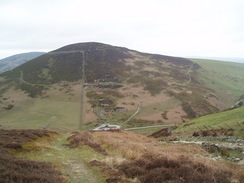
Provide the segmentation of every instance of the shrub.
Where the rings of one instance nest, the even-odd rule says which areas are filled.
[[[120,171],[124,172],[125,175],[130,178],[134,178],[136,177],[143,183],[153,183],[157,182],[174,183],[182,182],[193,183],[197,182],[202,183],[213,182],[222,183],[230,183],[230,177],[231,173],[227,171],[223,171],[221,170],[215,171],[208,167],[200,163],[196,163],[192,161],[186,157],[181,157],[175,160],[171,160],[165,157],[158,157],[152,154],[150,155],[145,155],[137,160],[129,161],[123,163],[118,167]]]
[[[199,136],[199,133],[198,132],[194,132],[192,136],[197,137]]]
[[[65,145],[72,148],[79,146],[80,145],[87,145],[94,149],[95,150],[103,154],[104,155],[108,155],[106,151],[102,148],[100,144],[95,141],[92,136],[91,132],[85,131],[81,131],[83,132],[78,132],[73,134],[73,135],[68,138],[69,142],[70,143]]]
[[[45,183],[60,182],[60,183],[65,182],[64,178],[61,176],[61,172],[57,171],[55,166],[53,164],[46,162],[40,162],[20,159],[15,157],[12,155],[8,154],[11,150],[22,149],[25,143],[30,142],[37,139],[37,138],[47,136],[51,133],[55,134],[55,132],[40,130],[4,130],[0,129],[0,171],[1,171],[0,176],[0,182],[5,183],[30,183],[28,182],[40,183],[47,182]]]
[[[189,103],[185,102],[183,102],[182,105],[183,110],[187,113],[187,116],[191,118],[195,118],[197,115],[195,111],[194,111]]]
[[[4,107],[4,109],[9,110],[10,110],[15,106],[11,104],[10,104],[6,107]]]

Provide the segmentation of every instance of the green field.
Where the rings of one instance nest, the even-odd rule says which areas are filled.
[[[244,94],[244,64],[240,63],[225,62],[219,61],[210,60],[198,59],[190,59],[194,62],[200,65],[202,68],[199,73],[199,78],[202,83],[215,91],[219,99],[226,103],[230,105],[233,105],[233,101],[234,102],[238,100],[240,96]]]
[[[239,136],[244,136],[244,130],[243,132],[244,126],[244,107],[240,107],[240,108],[235,109],[218,113],[208,115],[197,118],[190,121],[186,123],[179,125],[175,132],[184,133],[192,133],[195,131],[205,130],[210,129],[230,129],[230,127],[235,130],[240,131],[242,130],[242,132],[237,134]]]
[[[26,105],[22,107],[16,109],[1,111],[0,116],[0,125],[7,128],[34,128],[41,129],[45,127],[51,130],[77,130],[79,123],[79,114],[80,104],[79,102],[65,101],[45,99],[33,99],[33,101]]]

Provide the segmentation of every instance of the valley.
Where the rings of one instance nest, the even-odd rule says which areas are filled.
[[[13,161],[29,164],[37,169],[34,176],[38,177],[38,182],[56,182],[116,182],[120,183],[139,182],[151,183],[163,181],[168,182],[198,182],[241,183],[244,178],[243,164],[244,112],[243,102],[244,98],[244,65],[240,63],[232,63],[198,59],[190,59],[138,52],[130,49],[92,42],[68,45],[40,56],[21,65],[12,70],[0,74],[0,137],[7,140],[0,141],[0,161],[8,164],[9,169],[0,166],[5,173],[0,176],[0,182],[18,180],[31,181],[31,176],[26,176],[16,168],[11,169],[12,173],[9,173]],[[121,129],[94,132],[90,130],[95,128],[102,124],[120,125]],[[55,171],[55,176],[47,180],[43,177],[49,177],[48,172]],[[42,166],[51,168],[46,172],[41,169]]]

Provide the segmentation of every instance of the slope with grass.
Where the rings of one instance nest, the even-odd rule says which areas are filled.
[[[95,155],[95,151],[89,147],[81,149],[70,148],[64,145],[67,141],[67,139],[70,134],[57,134],[56,132],[43,130],[4,130],[0,129],[0,167],[1,171],[0,178],[0,182],[34,182],[38,183],[45,182],[49,183],[58,182],[65,182],[76,183],[78,182],[101,183],[105,182],[103,178],[97,170],[90,167],[87,161],[91,154]],[[97,154],[97,158],[102,157],[102,155]]]
[[[101,183],[105,182],[101,175],[96,169],[92,169],[89,165],[88,159],[91,159],[91,154],[96,155],[96,158],[101,159],[102,155],[97,154],[91,147],[87,147],[80,149],[76,148],[70,148],[65,145],[67,142],[67,138],[71,135],[66,133],[57,136],[53,141],[48,143],[44,141],[36,141],[26,145],[37,148],[41,149],[38,151],[21,152],[15,155],[19,158],[22,158],[36,161],[41,162],[55,163],[58,167],[62,174],[65,180],[64,182],[76,183],[78,182]]]
[[[98,153],[99,153],[105,157],[103,159],[95,158],[90,159],[90,164],[95,167],[99,168],[106,178],[107,182],[113,180],[116,182],[139,182],[143,183],[166,182],[170,183],[183,182],[218,182],[225,183],[241,180],[243,171],[239,165],[231,165],[222,161],[216,161],[203,157],[208,153],[199,146],[191,144],[178,144],[170,143],[162,144],[153,138],[149,138],[142,135],[124,131],[104,132],[98,132],[92,133],[84,131],[72,135],[69,139],[68,147],[81,149],[88,146],[93,148]]]
[[[193,132],[206,131],[210,131],[208,132],[214,131],[217,133],[222,131],[224,132],[230,130],[234,131],[232,135],[237,136],[244,137],[244,107],[240,107],[238,108],[221,112],[204,116],[192,120],[186,123],[179,125],[175,132],[192,134]]]
[[[199,79],[202,83],[204,85],[212,89],[214,93],[216,98],[219,102],[215,104],[217,104],[218,108],[223,109],[230,107],[244,95],[244,64],[242,63],[237,63],[217,61],[213,60],[195,59],[190,59],[201,66],[202,68],[199,72]]]

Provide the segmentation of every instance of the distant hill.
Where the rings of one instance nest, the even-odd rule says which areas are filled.
[[[2,73],[15,68],[16,67],[24,63],[41,55],[45,54],[45,52],[31,52],[27,53],[23,53],[14,55],[0,60],[0,73]]]
[[[233,62],[240,63],[244,63],[244,58],[240,58],[230,57],[191,57],[193,58],[200,59],[213,60],[218,61]]]
[[[152,125],[171,123],[180,123],[204,115],[214,113],[231,106],[244,94],[244,71],[243,64],[214,62],[202,60],[193,60],[177,57],[173,57],[155,54],[143,53],[125,48],[100,43],[90,42],[69,45],[50,52],[27,62],[12,70],[0,75],[0,124],[7,125],[11,124],[16,127],[56,128],[76,129],[80,122],[87,124],[110,123],[121,124],[125,127]]]

